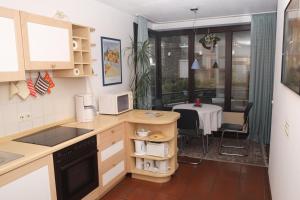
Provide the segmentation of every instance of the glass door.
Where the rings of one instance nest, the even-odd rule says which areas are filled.
[[[231,98],[231,111],[244,111],[248,102],[249,92],[250,67],[250,47],[251,43],[250,36],[250,31],[243,31],[239,32],[234,32],[232,42],[232,75]]]
[[[200,70],[195,70],[194,77],[195,81],[194,92],[194,97],[199,98],[204,102],[208,102],[216,104],[224,107],[225,87],[225,33],[216,33],[216,36],[220,38],[214,49],[207,49],[198,41],[206,35],[202,34],[197,34],[195,38],[195,42],[194,55],[198,61],[200,66]]]
[[[175,103],[180,103],[188,101],[188,80],[189,76],[188,55],[188,36],[182,35],[178,36],[161,37],[161,71],[162,93],[162,102],[165,107],[171,106]]]

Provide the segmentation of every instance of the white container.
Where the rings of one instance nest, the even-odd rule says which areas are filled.
[[[77,122],[89,122],[93,121],[95,116],[95,112],[93,104],[93,96],[90,94],[81,94],[75,96],[76,117]]]
[[[144,159],[144,170],[154,172],[155,171],[154,160]]]
[[[136,168],[142,170],[144,169],[144,160],[141,158],[136,158]]]
[[[169,153],[169,150],[168,143],[161,143],[147,142],[147,149],[146,154],[148,155],[162,157],[167,157]]]
[[[138,155],[145,155],[146,153],[146,145],[145,141],[138,140],[134,140],[135,146],[135,154]]]
[[[136,135],[140,137],[147,137],[150,133],[152,131],[145,129],[140,129],[136,131]]]
[[[155,168],[157,168],[157,172],[160,173],[167,173],[169,170],[169,165],[168,160],[164,160],[160,161],[155,161]]]

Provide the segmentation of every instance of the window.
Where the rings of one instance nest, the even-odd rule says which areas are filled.
[[[172,36],[170,37],[161,37],[161,63],[162,97],[162,103],[165,105],[169,105],[175,103],[188,101],[188,40],[188,36]]]
[[[240,111],[244,110],[248,101],[249,88],[250,68],[250,31],[244,31],[240,32],[234,32],[232,42],[232,76],[231,99],[231,110]]]
[[[154,37],[150,37],[149,39],[149,43],[150,51],[151,55],[149,59],[150,63],[151,71],[151,86],[152,104],[154,105],[156,104],[155,100],[156,94],[156,85],[157,87],[156,74],[157,64],[156,57],[157,59],[156,52],[156,38]]]
[[[150,30],[150,36],[151,50],[154,56],[150,61],[153,65],[153,74],[155,74],[155,81],[152,85],[152,94],[155,94],[154,101],[154,107],[156,101],[162,103],[164,107],[169,107],[175,104],[193,100],[198,97],[223,107],[225,111],[243,111],[248,101],[250,65],[250,25],[238,25],[237,26],[206,28],[200,28],[196,30],[196,36],[193,29],[183,30],[157,32]],[[213,50],[205,49],[199,41],[207,32],[215,33],[220,39]],[[198,60],[201,69],[197,70],[192,70],[191,65],[195,59]]]
[[[217,44],[214,50],[209,50],[203,47],[199,40],[206,35],[203,34],[196,35],[195,40],[194,56],[198,61],[200,65],[201,70],[195,70],[194,74],[195,80],[194,97],[200,97],[207,100],[219,105],[224,106],[225,86],[225,33],[219,33],[215,35],[221,39]]]

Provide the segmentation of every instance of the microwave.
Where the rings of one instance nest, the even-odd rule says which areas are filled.
[[[108,94],[100,95],[99,98],[99,113],[102,114],[107,114],[116,115],[133,109],[133,96],[131,91],[126,91],[128,92],[121,92],[112,94]]]

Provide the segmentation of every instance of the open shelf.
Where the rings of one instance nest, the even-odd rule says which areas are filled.
[[[161,157],[146,155],[138,155],[134,153],[130,155],[132,156],[130,157],[139,158],[154,160],[167,160],[172,158],[173,156],[174,158],[174,153],[171,154],[166,157]]]
[[[128,123],[126,126],[128,138],[128,156],[129,154],[128,162],[128,166],[129,170],[132,174],[132,178],[150,181],[160,183],[166,182],[170,180],[171,176],[176,170],[178,165],[177,160],[177,127],[176,123],[164,124],[158,124],[152,125],[154,124],[132,123]],[[164,157],[155,156],[147,155],[139,155],[135,154],[135,140],[139,140],[147,142],[164,143],[168,143],[168,155]],[[162,161],[167,161],[169,169],[167,173],[155,172],[145,170],[136,168],[136,162],[137,158],[145,160]],[[153,135],[159,132],[165,137],[163,138],[158,138],[158,139],[146,137],[140,137],[136,135],[136,131],[142,129],[150,130]]]
[[[53,71],[54,77],[61,77],[72,78],[70,77],[78,78],[87,77],[93,75],[92,63],[91,56],[91,45],[90,38],[91,28],[89,27],[82,26],[80,25],[72,24],[72,38],[77,44],[77,48],[75,49],[73,48],[74,69],[75,68],[79,69],[80,73],[79,75],[75,75],[73,71],[73,69],[63,70],[57,70]]]
[[[73,39],[79,39],[84,40],[88,40],[88,38],[86,37],[72,36]]]
[[[157,177],[167,177],[172,175],[175,171],[175,169],[171,170],[170,170],[166,173],[153,172],[139,169],[134,168],[134,169],[131,170],[131,173],[142,175],[146,176]]]
[[[165,136],[164,138],[158,139],[154,139],[147,137],[140,137],[135,135],[135,132],[133,135],[129,136],[130,139],[135,140],[149,141],[152,142],[166,142],[170,141],[174,139],[174,136]]]

